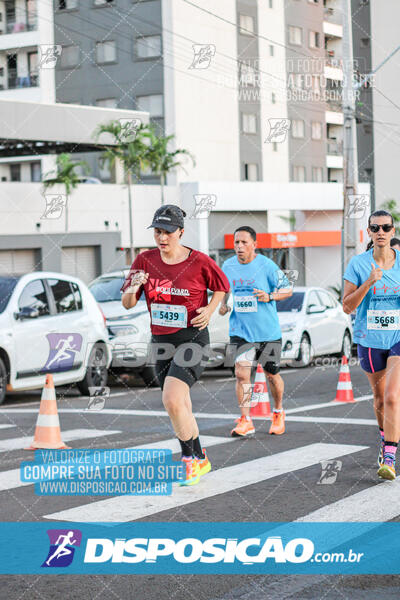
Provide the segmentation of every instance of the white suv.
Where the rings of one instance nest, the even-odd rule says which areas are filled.
[[[101,309],[85,284],[77,278],[54,272],[35,272],[20,276],[0,276],[0,403],[3,402],[7,391],[28,390],[44,387],[46,373],[52,373],[55,385],[63,385],[76,382],[81,393],[88,395],[91,387],[104,386],[107,382],[108,368],[111,361],[108,333]]]

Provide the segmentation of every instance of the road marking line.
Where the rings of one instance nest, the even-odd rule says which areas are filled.
[[[400,493],[400,478],[395,479],[397,480],[378,483],[371,487],[316,510],[296,520],[296,522],[313,522],[317,521],[330,522],[375,522],[375,526],[380,524],[377,522],[385,522],[397,517],[400,513],[399,497]]]
[[[73,429],[62,432],[62,440],[65,442],[74,441],[80,439],[86,439],[122,433],[120,430],[108,430],[86,429]],[[28,436],[24,436],[13,438],[0,440],[0,452],[4,452],[14,450],[20,450],[30,445],[33,439],[33,435]]]
[[[333,423],[353,425],[362,425],[373,426],[377,427],[377,421],[374,419],[350,418],[321,417],[309,416],[298,416],[294,417],[288,416],[290,417],[286,417],[286,421],[300,422],[313,423]]]
[[[212,471],[203,478],[198,485],[189,488],[174,484],[173,494],[169,496],[148,496],[144,499],[140,496],[121,496],[87,504],[43,516],[49,519],[82,522],[89,522],[95,520],[101,522],[128,522],[208,498],[213,497],[317,464],[322,460],[329,460],[367,449],[368,446],[315,443],[283,452]]]
[[[20,479],[20,469],[14,469],[0,472],[0,491],[3,491],[33,484],[29,482],[22,482]],[[176,437],[171,439],[163,440],[132,447],[132,449],[155,449],[160,448],[165,449],[169,449],[176,453],[180,451],[179,443]],[[208,448],[215,445],[236,441],[237,438],[228,437],[230,438],[201,435],[201,441],[205,448]],[[110,432],[104,431],[104,435],[106,435]],[[61,464],[59,463],[52,463],[52,465],[57,464]],[[131,448],[127,448],[129,451]]]
[[[5,429],[15,427],[17,426],[14,424],[0,424],[0,429]]]
[[[84,408],[59,408],[57,413],[82,413],[94,415],[110,414],[132,416],[156,416],[168,418],[168,414],[163,410],[120,409],[116,408],[106,408],[99,411],[89,411]],[[320,409],[326,407],[347,406],[347,403],[331,401],[326,403],[312,404],[284,410],[287,415],[294,413]],[[196,412],[194,414],[196,418],[211,419],[222,419],[235,420],[239,414],[219,413],[206,413]],[[0,413],[37,413],[37,409],[0,409]],[[358,402],[364,401],[373,398],[372,394],[354,399]],[[255,420],[265,420],[265,417],[251,417]]]

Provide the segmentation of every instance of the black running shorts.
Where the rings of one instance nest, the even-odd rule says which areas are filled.
[[[176,350],[171,358],[163,359],[158,359],[155,363],[155,370],[162,390],[163,389],[166,376],[173,376],[185,382],[190,387],[199,379],[206,365],[208,358],[203,352],[203,348],[209,344],[209,333],[207,328],[200,330],[195,327],[188,327],[171,334],[159,335],[152,335],[151,343],[164,344],[172,344]]]
[[[244,355],[242,359],[251,362],[255,361],[261,364],[267,372],[274,375],[280,372],[280,366],[282,343],[282,339],[263,342],[248,342],[244,339],[238,336],[230,336],[230,343],[236,345],[236,357],[235,362],[239,360],[240,363],[240,355]]]

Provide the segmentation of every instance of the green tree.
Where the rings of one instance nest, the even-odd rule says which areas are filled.
[[[129,222],[130,256],[131,262],[133,262],[133,235],[132,212],[132,194],[131,190],[132,180],[132,175],[138,182],[140,179],[140,175],[149,165],[148,157],[150,132],[148,125],[141,124],[136,128],[132,129],[132,124],[128,121],[122,124],[119,120],[115,120],[108,123],[100,125],[95,132],[95,136],[97,140],[105,134],[111,135],[112,145],[104,145],[104,149],[101,160],[103,164],[108,163],[110,167],[114,167],[117,160],[121,163],[124,169],[125,181],[127,183],[129,204]]]
[[[150,141],[147,154],[147,159],[150,167],[153,173],[160,178],[161,192],[161,204],[164,205],[164,188],[167,176],[174,168],[182,168],[186,172],[182,162],[179,158],[184,156],[189,158],[194,166],[196,164],[193,156],[187,149],[178,149],[171,151],[167,148],[175,137],[174,135],[165,136],[157,135],[153,125],[149,125]]]
[[[396,200],[392,199],[389,199],[382,203],[381,208],[391,213],[393,217],[395,228],[396,235],[399,235],[400,229],[400,214]]]
[[[66,199],[65,210],[65,231],[68,232],[68,203],[71,193],[81,181],[81,174],[76,172],[77,167],[82,167],[85,174],[89,174],[89,167],[86,161],[72,161],[70,154],[62,153],[56,157],[56,169],[49,172],[44,175],[43,185],[44,191],[46,191],[56,185],[63,185],[65,190]]]

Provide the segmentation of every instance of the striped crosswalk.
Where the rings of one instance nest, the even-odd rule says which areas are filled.
[[[171,496],[116,496],[98,500],[85,497],[56,497],[51,510],[48,502],[37,518],[44,520],[79,522],[125,522],[148,518],[166,511],[179,511],[184,507],[200,502],[205,503],[216,500],[224,504],[224,495],[253,486],[261,485],[266,481],[276,478],[278,484],[283,476],[296,472],[298,477],[322,461],[339,459],[352,455],[356,463],[360,454],[369,449],[368,445],[349,443],[333,443],[327,438],[327,443],[298,444],[298,447],[269,454],[257,443],[253,444],[255,458],[237,463],[235,446],[238,450],[244,442],[230,437],[226,435],[202,435],[203,445],[208,448],[218,445],[228,458],[224,460],[224,464],[207,474],[196,487],[186,488],[175,485]],[[400,489],[400,479],[393,482],[380,482],[372,477],[368,487],[360,491],[352,480],[349,489],[351,493],[306,514],[297,513],[293,519],[298,522],[337,522],[366,521],[371,522],[392,520],[400,515],[400,506],[397,500]],[[27,493],[36,499],[33,486],[29,483],[20,481],[19,463],[0,471],[0,506],[9,491],[16,499],[24,487],[25,499]],[[62,439],[66,442],[76,441],[79,447],[89,447],[84,441],[99,438],[99,443],[111,436],[123,433],[120,429],[101,429],[101,418],[96,428],[85,428],[67,429],[62,432]],[[15,424],[1,423],[0,453],[7,453],[8,466],[13,452],[21,449],[30,444],[32,436],[14,436],[19,431]],[[300,410],[294,409],[287,419],[294,422],[303,423],[305,427],[317,423],[329,423],[343,426],[350,421],[354,425],[371,427],[374,423],[373,419],[337,417],[316,417],[299,415]],[[175,437],[131,446],[138,449],[169,449],[177,453],[180,447]],[[136,418],[141,411],[118,410],[119,414]],[[159,414],[165,416],[163,411],[147,411],[147,416],[153,419]],[[371,475],[376,471],[371,464]],[[27,454],[27,460],[33,457]],[[234,520],[236,515],[229,515]]]

